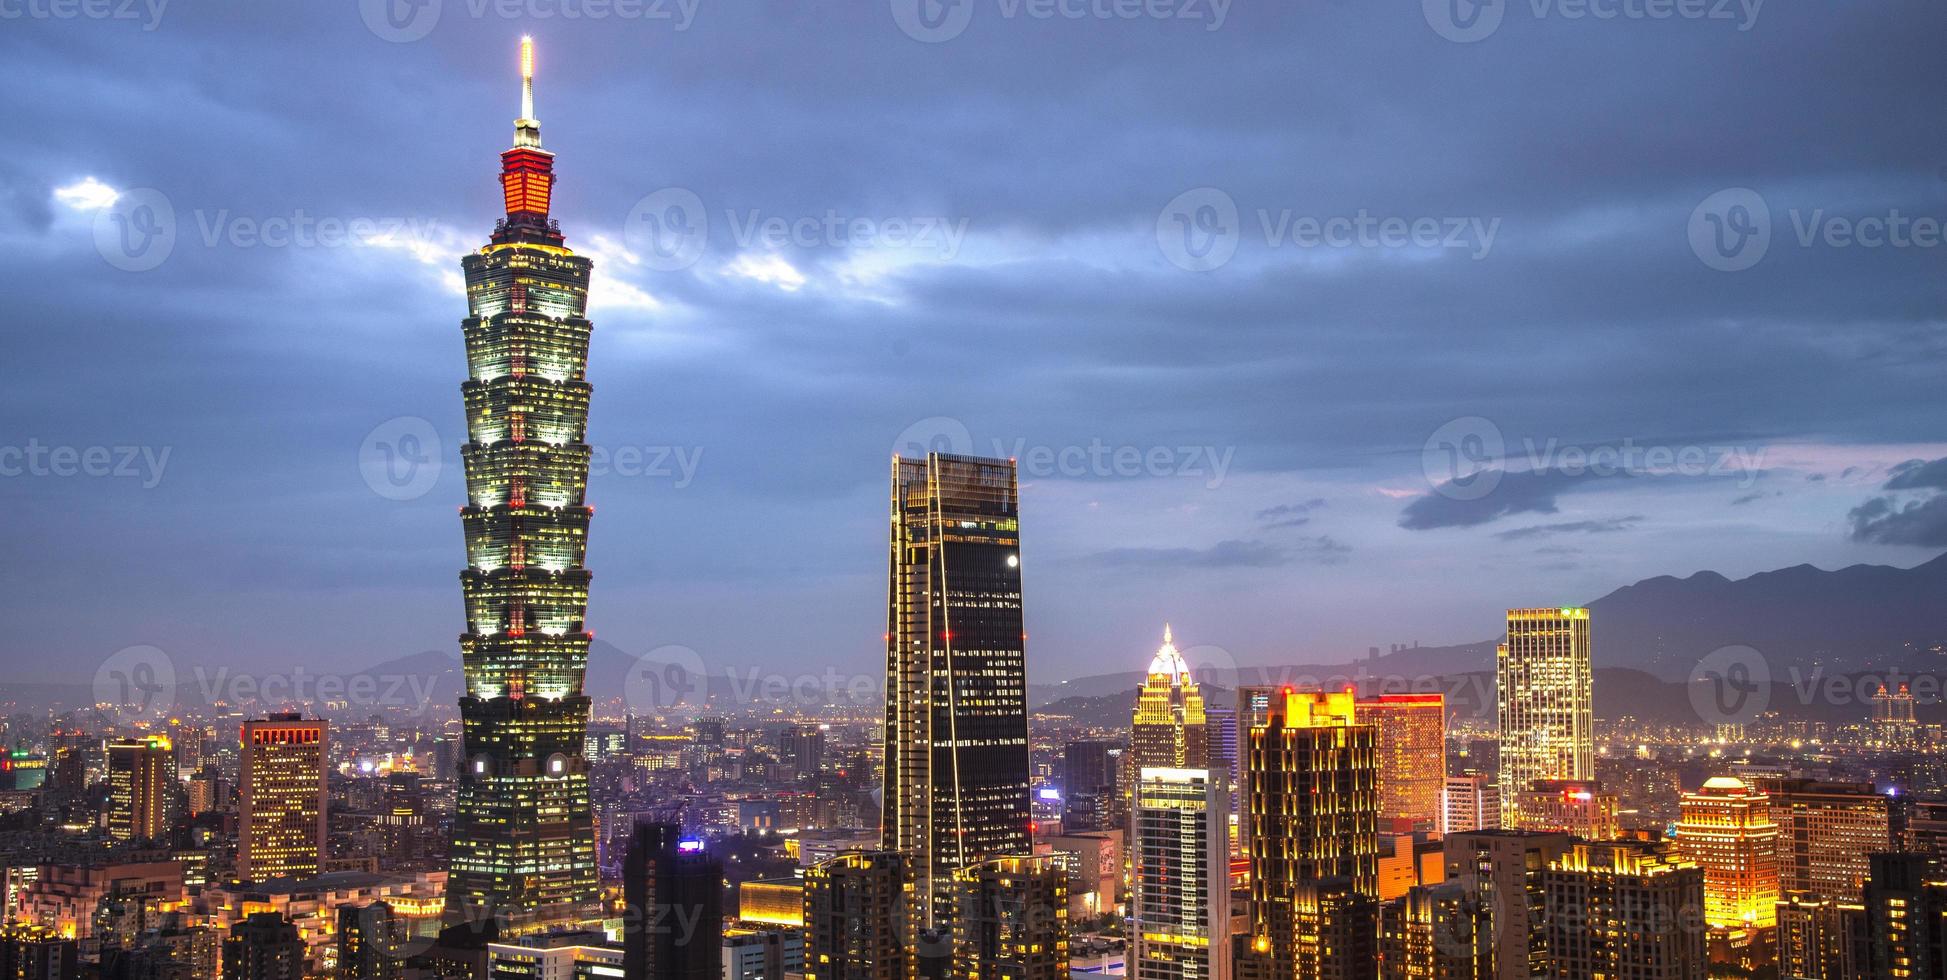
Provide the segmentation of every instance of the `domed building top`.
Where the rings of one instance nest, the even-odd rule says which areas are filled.
[[[1737,793],[1748,793],[1751,789],[1745,782],[1735,776],[1715,776],[1702,783],[1701,789]]]
[[[1149,665],[1148,674],[1152,677],[1166,677],[1173,686],[1191,683],[1190,671],[1185,661],[1174,645],[1170,626],[1166,622],[1163,643]]]

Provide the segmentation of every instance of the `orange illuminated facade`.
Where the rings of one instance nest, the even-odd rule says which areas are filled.
[[[1778,855],[1779,828],[1770,815],[1771,799],[1733,776],[1709,778],[1698,790],[1682,795],[1681,816],[1674,835],[1684,856],[1703,868],[1705,877],[1705,918],[1711,927],[1733,929],[1770,929],[1776,924],[1776,904],[1780,897]]]
[[[1445,724],[1445,699],[1442,693],[1383,694],[1357,701],[1359,722],[1374,727],[1380,818],[1382,825],[1391,822],[1410,824],[1412,829],[1437,832],[1442,824],[1442,800],[1446,777]]]
[[[241,731],[241,761],[239,769],[240,824],[236,874],[241,881],[262,881],[281,877],[301,880],[318,876],[325,842],[327,816],[325,773],[327,726],[323,719],[304,720],[297,714],[272,714],[268,719],[244,721]]]
[[[1205,702],[1187,664],[1175,646],[1169,625],[1164,626],[1164,642],[1151,661],[1137,700],[1132,727],[1131,751],[1125,762],[1133,776],[1145,768],[1202,769],[1207,767],[1209,739],[1206,734]]]

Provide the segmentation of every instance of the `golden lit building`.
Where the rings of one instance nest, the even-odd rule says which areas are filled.
[[[1316,960],[1325,937],[1307,926],[1307,910],[1323,915],[1335,909],[1351,914],[1376,908],[1378,859],[1376,765],[1373,730],[1355,719],[1356,699],[1352,692],[1297,692],[1286,687],[1269,704],[1262,722],[1252,726],[1246,751],[1248,797],[1244,809],[1250,856],[1249,964],[1239,964],[1239,975],[1293,976],[1301,963]],[[1322,879],[1342,879],[1343,888],[1324,888]],[[1302,888],[1319,884],[1306,899],[1299,901]]]
[[[1705,917],[1711,927],[1733,929],[1771,929],[1776,923],[1776,904],[1779,900],[1778,827],[1770,815],[1770,799],[1733,776],[1709,778],[1697,791],[1682,795],[1681,818],[1673,833],[1683,854],[1705,870]]]
[[[1187,664],[1174,645],[1170,626],[1165,625],[1163,643],[1150,662],[1145,680],[1138,693],[1132,728],[1131,750],[1125,762],[1132,777],[1146,768],[1201,769],[1208,768],[1208,742],[1204,700]]]
[[[951,976],[956,980],[1070,980],[1068,900],[1069,868],[1064,854],[996,857],[955,872]]]
[[[1703,902],[1703,872],[1668,843],[1626,842],[1579,843],[1551,861],[1543,875],[1544,919],[1551,976],[1598,978],[1700,978],[1707,975],[1706,936],[1689,919]]]
[[[237,877],[247,882],[284,877],[302,880],[318,876],[326,834],[326,791],[325,770],[327,727],[324,719],[304,720],[297,714],[271,714],[267,719],[244,721],[241,733],[242,749],[239,776],[240,823],[238,835]]]
[[[911,872],[912,858],[901,852],[848,851],[806,869],[804,889],[805,948],[804,975],[807,980],[913,980],[917,975],[916,951],[909,943],[909,912],[914,903],[915,875]]]
[[[1441,693],[1397,693],[1362,699],[1357,702],[1358,719],[1374,728],[1380,815],[1381,824],[1396,822],[1409,824],[1411,829],[1438,832],[1442,822],[1442,797],[1446,779],[1445,696]]]
[[[171,739],[160,734],[112,742],[107,747],[110,800],[107,829],[111,838],[120,841],[153,840],[166,837],[172,822],[171,791],[177,778],[175,755]]]
[[[1507,637],[1497,650],[1497,712],[1499,735],[1499,783],[1505,827],[1519,827],[1513,820],[1518,794],[1536,780],[1590,780],[1595,778],[1592,701],[1591,632],[1589,610],[1580,607],[1513,609],[1507,611]]]
[[[1615,794],[1602,791],[1600,782],[1592,780],[1551,780],[1535,781],[1516,795],[1512,828],[1530,831],[1567,833],[1589,841],[1613,840],[1621,836],[1618,821],[1618,799]]]
[[[804,926],[804,883],[795,879],[745,881],[739,887],[739,919],[746,923],[799,927]]]

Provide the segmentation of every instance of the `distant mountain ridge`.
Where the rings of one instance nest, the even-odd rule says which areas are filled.
[[[1726,646],[1750,646],[1764,655],[1775,680],[1895,668],[1908,672],[1947,671],[1947,557],[1943,554],[1912,568],[1861,564],[1830,571],[1803,564],[1734,580],[1712,571],[1644,579],[1589,602],[1596,669],[1634,670],[1667,681],[1685,681],[1701,659]],[[1432,678],[1492,670],[1497,639],[1459,645],[1412,648],[1350,663],[1238,667],[1235,683],[1310,683],[1323,686],[1361,677]],[[1031,686],[1037,705],[1067,698],[1091,698],[1133,689],[1143,681],[1140,670],[1077,678],[1060,684]]]

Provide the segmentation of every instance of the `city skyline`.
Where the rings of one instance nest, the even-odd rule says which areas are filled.
[[[23,316],[63,327],[22,339],[11,450],[134,446],[138,477],[7,479],[12,502],[43,514],[14,547],[41,570],[6,600],[76,626],[0,655],[11,676],[45,680],[143,642],[189,664],[328,666],[349,649],[367,664],[448,646],[450,531],[433,518],[459,490],[463,425],[435,366],[451,360],[452,267],[498,189],[460,174],[502,138],[500,118],[405,108],[490,104],[512,38],[533,31],[580,99],[554,109],[579,167],[558,204],[615,284],[595,310],[615,340],[592,380],[609,394],[589,439],[613,455],[593,494],[614,534],[591,558],[607,571],[592,614],[629,653],[679,643],[736,666],[786,663],[737,611],[749,595],[806,623],[819,660],[869,669],[878,485],[864,474],[909,434],[967,440],[979,455],[1019,455],[1048,525],[1037,562],[1062,569],[1028,626],[1066,664],[1105,658],[1148,638],[1137,618],[1166,592],[1176,625],[1254,662],[1347,658],[1376,642],[1473,642],[1504,594],[1577,604],[1649,575],[1923,561],[1925,504],[1932,484],[1900,463],[1942,458],[1924,316],[1930,250],[1801,247],[1791,219],[1937,213],[1940,137],[1918,121],[1940,86],[1919,43],[1942,12],[1902,3],[1898,16],[1769,6],[1753,25],[1515,18],[1480,45],[1453,44],[1409,7],[1391,14],[1232,9],[1223,25],[1008,20],[986,17],[937,45],[909,37],[887,10],[783,19],[709,6],[690,23],[536,20],[450,9],[422,39],[390,43],[352,9],[288,11],[271,26],[178,4],[158,26],[28,19],[1,44],[25,75],[20,153],[6,175],[10,249],[61,304],[33,295]],[[1158,251],[1157,220],[1179,194],[1206,186],[1228,194],[1255,239],[1284,215],[1502,219],[1491,253],[1245,244],[1223,269],[1191,273]],[[1742,186],[1770,201],[1776,241],[1755,269],[1720,273],[1690,253],[1691,212],[1715,192]],[[1438,91],[1424,104],[1360,85],[1273,100],[1254,71],[1288,50],[1322,70],[1361,78],[1384,53],[1404,60],[1391,86],[1470,74],[1519,103]],[[1424,452],[1450,421],[1488,419],[1516,470],[1474,508],[1432,492]],[[105,261],[93,231],[106,194],[164,193],[180,232],[165,263],[137,273]],[[682,270],[651,268],[635,206],[666,187],[694,192],[712,227],[711,247]],[[1740,450],[1717,477],[1573,478],[1574,447]],[[369,487],[357,455],[368,436],[399,449],[403,419],[426,420],[444,463],[420,496],[395,500]],[[824,243],[827,211],[845,218],[967,221],[957,252]],[[301,212],[312,219],[396,221],[403,241],[286,247],[231,233]],[[808,561],[780,563],[730,515],[790,500],[816,515],[796,528]],[[1051,91],[1084,138],[1029,112],[1018,143],[988,139],[989,108]],[[914,381],[973,337],[1009,347],[1022,370]],[[154,571],[192,548],[243,608],[230,610]],[[914,79],[906,103],[833,76],[808,51],[844,51],[865,75]],[[205,144],[249,149],[252,166],[190,150],[158,121],[176,116],[181,92]],[[1864,50],[1883,70],[1814,84],[1789,66]],[[812,218],[810,247],[738,234],[770,218]],[[1121,94],[1093,82],[1131,55],[1161,64]],[[1161,476],[1116,474],[1122,449],[1170,451]],[[1514,351],[1538,386],[1508,391],[1486,351]],[[1559,72],[1584,94],[1568,106],[1528,81]],[[1653,108],[1669,125],[1651,138],[1611,123]],[[336,81],[297,100],[263,101],[314,76]],[[1520,135],[1530,110],[1552,136],[1543,151]],[[1179,152],[1131,154],[1120,131]],[[1854,509],[1891,500],[1891,523]],[[1368,119],[1375,99],[1411,115]],[[1797,152],[1814,131],[1830,157]],[[128,74],[84,81],[105,60]],[[1429,597],[1401,612],[1397,588]],[[1233,136],[1260,150],[1212,152]]]

